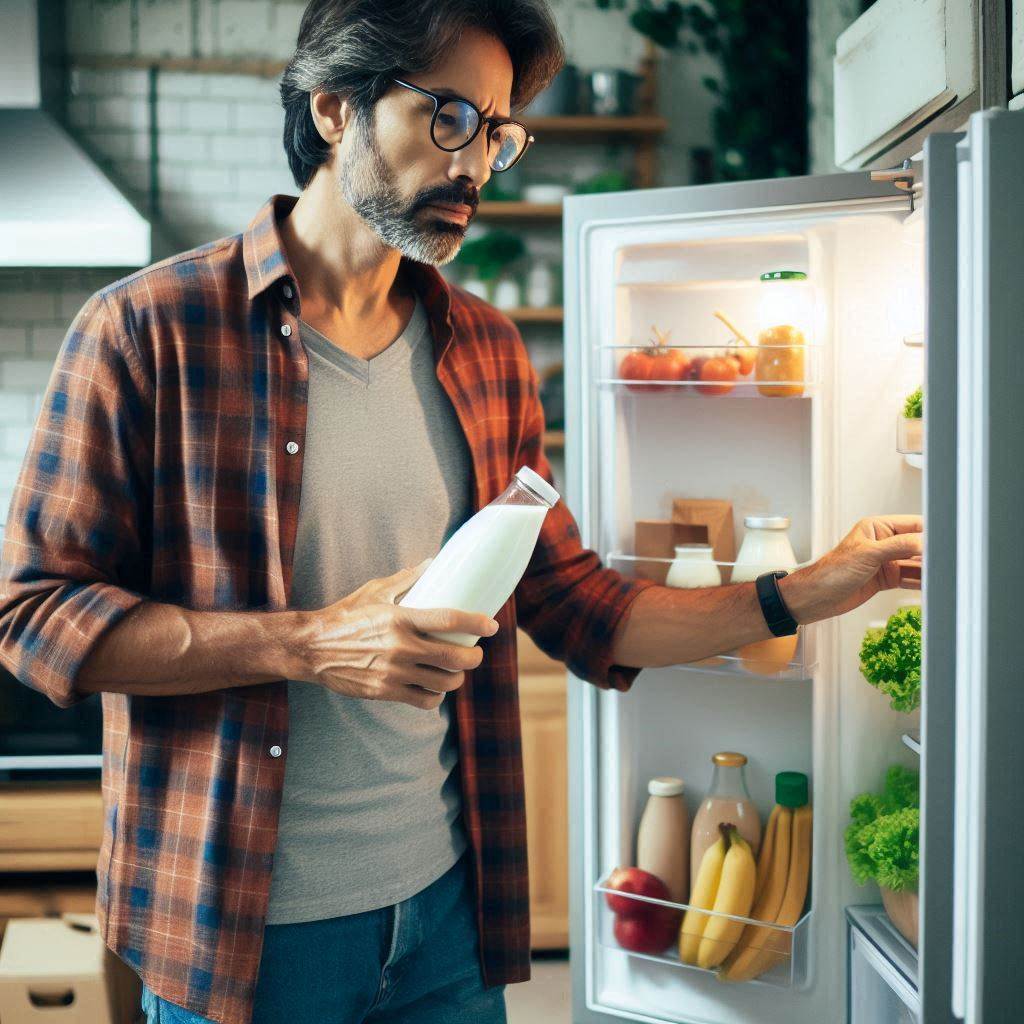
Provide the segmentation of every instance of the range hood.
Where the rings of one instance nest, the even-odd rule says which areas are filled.
[[[39,11],[35,0],[0,0],[0,179],[0,267],[141,267],[151,262],[151,230],[149,224],[42,106]]]

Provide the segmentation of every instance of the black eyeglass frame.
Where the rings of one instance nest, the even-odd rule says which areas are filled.
[[[510,124],[520,127],[526,135],[526,141],[521,151],[509,165],[501,169],[491,168],[493,173],[503,173],[515,166],[527,151],[535,139],[526,126],[515,119],[493,116],[485,117],[476,105],[464,97],[452,95],[438,94],[414,85],[398,78],[392,78],[393,83],[431,99],[434,105],[430,123],[430,137],[433,144],[439,149],[445,152],[455,152],[470,145],[478,136],[482,128],[487,124],[488,142],[495,127]],[[460,102],[466,104],[476,113],[478,120],[477,126],[471,137],[461,144],[452,148],[442,146],[437,142],[435,134],[435,124],[442,107],[449,102]]]

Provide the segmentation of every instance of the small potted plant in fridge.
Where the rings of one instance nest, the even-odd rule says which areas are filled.
[[[854,798],[850,804],[851,822],[845,831],[845,848],[852,875],[859,885],[874,880],[879,886],[885,911],[899,933],[916,949],[918,944],[919,899],[918,895],[920,814],[919,807],[919,777],[917,772],[895,764],[887,772],[884,789],[881,794],[866,792]]]
[[[909,713],[920,707],[921,685],[921,609],[915,605],[900,609],[889,617],[885,625],[867,629],[860,652],[860,665],[862,673],[868,682],[890,698],[890,706],[895,710]]]
[[[903,453],[908,463],[916,468],[922,468],[923,446],[923,389],[919,387],[907,396],[898,427],[898,450]]]

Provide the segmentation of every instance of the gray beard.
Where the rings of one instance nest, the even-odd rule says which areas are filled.
[[[370,121],[372,114],[358,113],[353,122],[360,145],[354,150],[354,154],[341,168],[339,183],[342,195],[357,214],[372,227],[386,246],[397,250],[405,257],[428,265],[441,266],[451,262],[458,253],[464,238],[465,229],[438,218],[433,220],[416,208],[417,197],[407,204],[398,192],[393,175],[385,160],[377,142],[375,126]]]

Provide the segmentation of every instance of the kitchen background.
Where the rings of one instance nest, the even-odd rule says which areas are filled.
[[[153,225],[153,260],[243,229],[265,199],[275,192],[295,193],[280,141],[282,118],[275,75],[291,52],[304,4],[287,0],[67,0],[49,7],[54,34],[43,43],[50,52],[48,71],[65,59],[67,71],[50,107],[57,119]],[[715,141],[711,117],[718,100],[702,80],[722,74],[720,62],[693,47],[667,51],[630,26],[632,9],[618,0],[555,0],[552,4],[565,40],[569,62],[584,75],[595,67],[641,71],[645,57],[655,59],[651,116],[614,134],[543,133],[522,166],[518,189],[548,185],[564,191],[598,186],[609,174],[611,187],[630,187],[641,168],[646,185],[679,185],[710,179]],[[124,270],[61,268],[44,270],[0,267],[0,529],[4,518],[56,351],[71,320],[91,293],[123,274]],[[474,238],[496,230],[545,268],[534,296],[555,293],[540,311],[521,310],[517,318],[541,376],[552,374],[561,360],[561,317],[558,305],[561,229],[559,213],[511,206],[478,217]],[[861,10],[858,0],[813,0],[808,11],[811,104],[808,171],[832,170],[831,82],[834,39]],[[530,295],[522,256],[511,266],[523,295],[511,305],[524,306]],[[802,16],[803,4],[787,2],[772,15],[791,24]],[[559,435],[555,432],[549,449],[559,473]],[[800,43],[790,39],[786,53],[800,65]],[[481,258],[504,258],[500,238]],[[466,280],[475,268],[451,267],[452,278]],[[486,193],[508,182],[493,178]],[[561,427],[556,406],[552,426]]]
[[[577,117],[548,122],[520,172],[491,180],[463,258],[444,272],[503,306],[519,325],[545,386],[549,455],[560,477],[563,440],[559,382],[562,348],[560,196],[565,193],[830,172],[841,140],[844,166],[865,167],[892,143],[955,94],[962,123],[977,92],[979,69],[961,56],[971,46],[942,31],[948,9],[976,6],[968,0],[784,0],[772,5],[706,0],[699,6],[637,0],[551,0],[577,77],[574,108],[547,112]],[[242,229],[270,194],[295,192],[280,144],[282,119],[275,78],[291,51],[304,4],[285,0],[53,0],[42,4],[52,30],[43,41],[52,86],[46,107],[153,227],[153,260]],[[71,320],[90,295],[128,270],[69,266],[65,251],[58,251],[51,267],[30,269],[0,258],[0,531],[56,353]],[[568,946],[566,690],[565,667],[549,661],[521,634],[520,684],[528,820],[545,824],[530,830],[531,898],[535,950],[559,953]],[[0,848],[0,918],[92,909],[100,815],[96,785],[79,784],[32,806],[41,839],[30,852]],[[566,965],[537,963],[532,984],[509,989],[512,1020],[568,1021]],[[583,99],[590,73],[612,68],[642,76],[633,101],[614,121],[599,121]],[[1006,0],[1010,66],[1002,68],[1015,106],[1024,104],[1024,0]],[[848,36],[846,57],[836,63],[836,40],[870,6],[874,25],[892,26],[872,56],[869,32]],[[919,29],[896,26],[890,14],[912,12],[935,28],[939,55],[923,50]],[[833,81],[843,79],[853,115],[833,133]],[[16,142],[0,136],[0,197],[17,202],[3,187]],[[0,825],[29,811],[13,787],[7,787]],[[902,87],[869,97],[871,82],[881,90],[898,66]],[[685,27],[672,22],[672,10],[682,10]],[[945,59],[945,76],[928,76]]]

